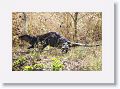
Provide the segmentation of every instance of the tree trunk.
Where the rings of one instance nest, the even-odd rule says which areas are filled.
[[[25,12],[23,12],[24,20],[24,34],[27,34],[28,33],[27,26],[27,17]]]
[[[74,36],[74,41],[77,41],[76,37],[77,39],[77,22],[78,16],[78,12],[75,12],[74,17],[74,31],[75,29]]]

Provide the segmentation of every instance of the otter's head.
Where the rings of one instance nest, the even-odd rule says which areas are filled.
[[[19,36],[19,38],[22,42],[23,40],[28,42],[31,38],[29,35],[21,35],[23,36]]]

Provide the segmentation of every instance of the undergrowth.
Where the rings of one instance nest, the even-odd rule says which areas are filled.
[[[42,52],[35,51],[31,50],[28,50],[31,52],[24,54],[22,52],[20,53],[21,55],[14,54],[13,59],[14,59],[13,61],[12,70],[15,71],[101,71],[102,69],[102,51],[101,47],[81,47],[71,48],[68,53],[64,54],[63,55],[60,51],[60,49],[54,48],[49,47],[49,49],[47,48]]]

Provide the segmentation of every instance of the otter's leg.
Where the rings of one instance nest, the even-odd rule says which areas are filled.
[[[28,49],[34,48],[34,45],[32,45],[27,48]]]
[[[30,44],[32,45],[27,48],[29,49],[33,48],[39,43],[36,42],[31,42]]]
[[[42,48],[41,47],[40,52],[43,52],[43,50],[47,45],[48,44],[44,44]]]

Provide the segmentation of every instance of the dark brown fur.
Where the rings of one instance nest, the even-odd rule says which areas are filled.
[[[28,48],[28,49],[36,47],[35,46],[36,43],[37,45],[39,41],[43,46],[42,50],[47,46],[49,45],[53,47],[57,47],[62,49],[62,53],[63,52],[67,53],[69,49],[69,47],[70,41],[64,37],[59,34],[55,32],[51,32],[41,35],[39,35],[35,37],[36,36],[24,35],[20,36],[19,39],[24,40],[32,45],[29,47]]]

